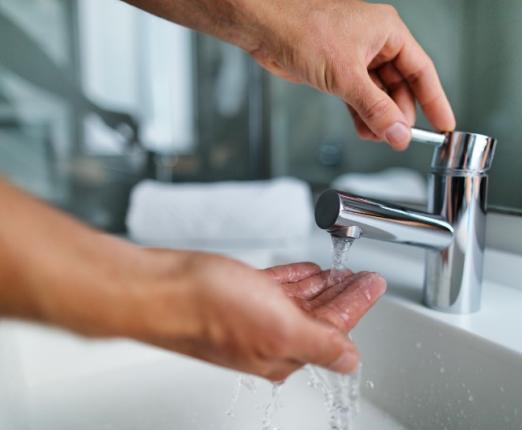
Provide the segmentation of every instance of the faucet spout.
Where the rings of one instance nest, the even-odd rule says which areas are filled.
[[[430,189],[428,196],[428,212],[419,211],[384,202],[332,190],[325,191],[316,203],[315,218],[318,226],[333,235],[344,236],[353,240],[361,236],[373,239],[419,246],[425,249],[424,303],[431,308],[450,313],[461,314],[480,310],[481,289],[485,243],[488,172],[491,166],[497,141],[485,135],[455,131],[444,133],[436,133],[412,128],[412,138],[422,143],[434,145],[434,153],[431,166]]]
[[[315,210],[315,217],[317,225],[335,235],[345,235],[353,238],[353,230],[358,229],[359,235],[367,238],[412,245],[435,250],[441,250],[447,248],[453,240],[453,227],[441,216],[407,208],[381,201],[362,197],[333,190],[326,190],[318,199]]]

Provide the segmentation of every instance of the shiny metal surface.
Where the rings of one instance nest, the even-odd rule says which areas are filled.
[[[491,166],[496,144],[495,139],[478,134],[455,132],[442,134],[412,129],[413,138],[435,145],[430,182],[428,212],[419,211],[379,201],[332,190],[325,191],[320,197],[316,205],[315,217],[318,226],[335,235],[343,235],[355,238],[354,231],[361,236],[379,240],[408,244],[426,248],[426,258],[424,289],[424,301],[427,306],[444,312],[461,314],[478,311],[480,307],[483,261],[484,256],[487,201],[487,171]]]
[[[429,144],[440,145],[444,143],[446,139],[446,133],[439,133],[431,131],[415,128],[411,129],[412,140],[419,143],[425,143]]]
[[[424,286],[424,302],[429,307],[451,313],[468,313],[478,311],[480,307],[483,262],[485,246],[486,208],[487,185],[488,179],[486,175],[475,175],[457,176],[432,174],[430,186],[432,198],[429,203],[429,208],[432,213],[436,213],[447,219],[454,229],[454,237],[451,243],[447,248],[436,251],[426,251],[426,258]]]
[[[412,128],[412,141],[436,145],[431,165],[432,171],[450,171],[455,174],[462,173],[483,173],[489,171],[493,159],[496,146],[496,139],[481,134],[456,131],[444,133],[440,133],[414,128]]]
[[[371,200],[358,196],[333,190],[327,190],[320,197],[316,205],[315,217],[318,225],[335,235],[345,235],[349,237],[353,237],[350,233],[356,226],[360,236],[374,239],[407,244],[433,249],[444,249],[449,246],[453,239],[453,229],[444,219],[425,212],[412,210],[377,200]]]

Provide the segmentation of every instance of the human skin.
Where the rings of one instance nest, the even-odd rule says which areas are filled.
[[[379,275],[365,272],[354,274],[347,271],[336,285],[328,284],[328,273],[312,263],[298,263],[260,271],[226,257],[198,252],[143,248],[92,229],[0,180],[0,199],[3,214],[0,226],[0,317],[20,318],[62,327],[85,336],[108,337],[128,337],[223,366],[259,375],[272,380],[281,380],[306,363],[312,363],[341,372],[349,372],[355,368],[358,358],[356,347],[345,336],[384,292],[387,284]]]
[[[129,3],[179,24],[210,34],[240,47],[246,51],[266,69],[275,75],[294,82],[307,84],[319,90],[336,96],[343,100],[352,115],[356,129],[361,138],[369,140],[385,140],[396,150],[404,150],[411,139],[410,127],[415,123],[415,107],[417,101],[434,129],[448,131],[455,129],[455,119],[432,60],[414,38],[394,8],[388,5],[370,3],[356,0],[125,0]]]

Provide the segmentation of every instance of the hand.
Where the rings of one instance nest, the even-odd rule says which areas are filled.
[[[150,263],[143,265],[150,273],[143,279],[133,275],[141,304],[132,308],[131,323],[126,323],[122,334],[128,336],[220,365],[256,374],[274,380],[281,380],[306,363],[313,363],[341,372],[354,370],[358,360],[356,349],[341,332],[349,330],[385,290],[385,282],[375,274],[347,275],[340,284],[327,289],[328,272],[322,272],[317,265],[306,263],[277,267],[261,272],[256,271],[235,261],[214,255],[198,253],[177,253],[170,251],[149,251]],[[298,307],[288,297],[292,297]]]
[[[352,114],[357,131],[363,139],[385,140],[395,149],[406,149],[411,137],[410,127],[415,123],[415,101],[417,100],[434,128],[443,131],[453,130],[455,126],[454,116],[432,61],[411,34],[395,9],[388,5],[368,3],[358,0],[235,0],[125,0],[151,12],[199,31],[205,32],[237,45],[249,52],[267,70],[280,77],[294,82],[305,83],[317,89],[340,97],[346,104]]]
[[[303,310],[314,318],[332,325],[342,332],[347,333],[352,329],[384,292],[386,288],[386,283],[383,278],[375,273],[363,272],[355,274],[348,270],[336,277],[334,284],[330,280],[330,270],[323,271],[314,263],[296,263],[287,265],[273,267],[264,270],[272,279],[280,284],[287,295]]]
[[[372,4],[357,0],[287,0],[272,7],[270,1],[258,14],[259,24],[264,28],[262,41],[250,52],[260,64],[272,73],[290,81],[306,83],[320,90],[340,97],[347,105],[353,117],[358,134],[364,139],[388,141],[394,149],[406,149],[411,137],[410,128],[415,122],[415,100],[417,100],[434,128],[444,131],[455,129],[455,119],[432,61],[413,37],[394,8],[388,5]]]
[[[278,267],[262,272],[226,258],[208,254],[165,250],[148,250],[93,230],[0,181],[0,193],[4,206],[13,212],[0,225],[0,316],[29,319],[62,327],[87,336],[133,338],[224,366],[279,380],[306,363],[314,363],[339,372],[348,372],[356,366],[358,357],[355,346],[340,332],[349,330],[384,290],[384,280],[373,274],[348,274],[335,285],[327,284],[328,273],[309,263]]]
[[[90,278],[88,285],[63,286],[58,295],[50,289],[47,295],[59,297],[51,315],[46,315],[46,319],[88,335],[129,337],[223,366],[259,375],[274,380],[281,380],[306,363],[312,363],[340,372],[351,372],[359,361],[355,346],[341,333],[350,329],[384,291],[385,283],[378,275],[365,273],[354,275],[349,272],[334,286],[327,285],[328,274],[314,264],[304,263],[272,268],[265,271],[257,271],[233,260],[210,254],[161,250],[139,250],[140,254],[128,252],[125,267],[118,267],[117,261],[112,263],[111,273],[103,276],[106,281],[93,282]],[[112,249],[113,255],[125,254],[124,250]],[[114,242],[112,246],[123,246]]]

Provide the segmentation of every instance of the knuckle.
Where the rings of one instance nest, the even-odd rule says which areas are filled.
[[[361,114],[366,120],[371,122],[383,116],[390,111],[390,104],[388,99],[384,98],[381,98],[377,100],[372,102],[365,101],[361,103]]]
[[[289,346],[292,340],[292,332],[291,327],[287,324],[282,324],[277,332],[275,336],[275,344],[277,351],[280,355],[285,355],[289,348]]]
[[[275,357],[285,357],[289,351],[292,338],[292,333],[291,329],[289,325],[284,323],[278,325],[277,330],[272,331],[272,332],[266,343],[266,356],[274,358]]]
[[[276,369],[277,370],[270,371],[265,377],[272,382],[276,383],[279,382],[283,381],[289,377],[291,373],[292,372],[288,370],[284,370]]]
[[[262,363],[257,363],[255,367],[254,373],[261,377],[265,378],[266,379],[271,379],[271,375],[273,374],[273,367],[267,362],[260,362]]]
[[[380,10],[383,15],[387,17],[392,18],[394,19],[399,17],[400,16],[398,10],[393,6],[389,4],[378,4],[377,6]]]
[[[415,70],[407,75],[406,78],[410,85],[415,85],[420,82],[422,78],[426,73],[428,71],[432,68],[434,68],[434,64],[431,58],[427,57]]]

